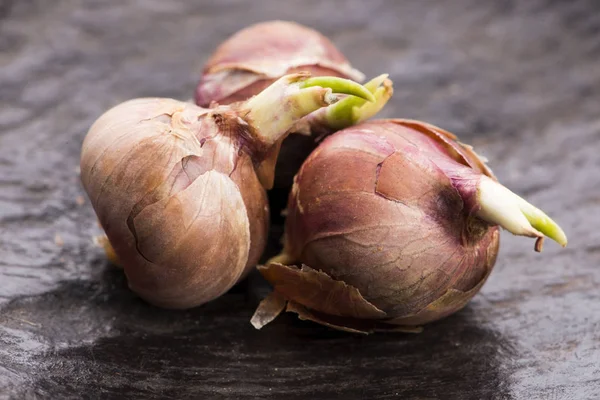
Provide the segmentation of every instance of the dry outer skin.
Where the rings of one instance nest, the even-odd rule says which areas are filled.
[[[385,317],[386,313],[374,306],[364,299],[356,288],[349,286],[343,282],[333,280],[324,273],[304,265],[300,268],[290,267],[276,263],[272,263],[265,267],[259,267],[264,277],[273,285],[276,292],[284,294],[288,300],[294,301],[310,308],[329,314],[359,319],[380,319]]]
[[[286,224],[286,255],[357,289],[365,299],[386,313],[386,317],[401,325],[405,317],[411,317],[409,324],[428,322],[448,315],[463,307],[487,278],[495,262],[498,244],[497,229],[471,215],[476,209],[474,198],[480,163],[475,162],[471,153],[463,153],[461,147],[428,124],[415,131],[416,121],[384,120],[369,122],[341,131],[326,139],[305,162],[296,178],[290,199]],[[308,303],[289,297],[308,307],[324,313],[331,313],[327,302]],[[455,301],[434,303],[450,291],[469,294],[464,297],[452,297]],[[295,285],[284,288],[263,272],[264,276],[285,296]],[[417,314],[428,307],[436,308],[437,313]]]
[[[205,65],[205,72],[217,72],[222,70],[239,68],[273,77],[283,76],[291,68],[314,65],[319,65],[326,68],[337,69],[344,72],[353,79],[360,80],[365,76],[351,68],[346,58],[326,37],[312,29],[290,21],[275,21],[256,25],[243,29],[221,45]]]
[[[246,99],[261,91],[276,79],[286,74],[302,71],[308,71],[314,76],[338,76],[360,81],[364,80],[364,75],[351,67],[348,61],[338,49],[325,36],[314,30],[296,23],[287,21],[272,21],[254,25],[241,30],[221,44],[205,65],[201,81],[196,91],[196,103],[207,108],[212,102],[227,104]]]
[[[371,333],[379,331],[422,332],[421,325],[450,315],[463,308],[473,296],[479,292],[489,276],[497,257],[499,241],[499,232],[494,229],[492,245],[487,250],[487,273],[475,286],[467,290],[449,289],[440,297],[411,315],[392,318],[364,298],[358,289],[342,281],[333,279],[322,271],[316,271],[304,264],[300,270],[293,266],[288,266],[278,263],[272,263],[258,267],[262,274],[273,286],[273,292],[261,301],[251,320],[254,327],[258,329],[271,322],[284,310],[297,313],[301,319],[313,321],[327,326],[345,331],[359,333]]]
[[[218,297],[234,285],[258,260],[264,247],[268,218],[264,191],[255,175],[249,155],[238,147],[235,127],[237,116],[214,112],[174,100],[149,98],[127,101],[107,111],[92,126],[82,146],[81,175],[83,185],[114,250],[125,269],[131,289],[149,302],[166,308],[184,308],[204,303]]]
[[[423,327],[417,327],[393,325],[375,320],[355,319],[344,317],[340,317],[328,314],[321,313],[312,309],[309,309],[302,305],[291,301],[289,301],[286,306],[285,311],[297,314],[299,319],[315,322],[325,326],[346,332],[364,334],[369,334],[379,332],[384,332],[391,333],[395,332],[410,333],[419,333],[423,332]]]
[[[267,0],[251,3],[242,0],[188,1],[0,0],[0,327],[0,399],[80,399],[87,397],[146,399],[347,399],[568,400],[599,399],[600,319],[600,173],[600,95],[600,14],[597,0],[455,1],[283,1]],[[157,309],[138,299],[128,288],[122,272],[111,267],[91,238],[101,233],[77,174],[81,142],[91,123],[107,108],[128,98],[144,96],[190,98],[203,65],[219,43],[248,24],[277,18],[296,20],[322,31],[367,76],[389,71],[397,89],[384,114],[430,121],[455,133],[487,157],[500,181],[555,216],[571,239],[566,250],[549,241],[541,255],[532,251],[530,242],[501,231],[502,244],[495,269],[480,292],[462,311],[428,326],[419,335],[379,334],[365,337],[338,332],[287,313],[259,331],[247,322],[268,288],[258,279],[198,309],[181,312]],[[278,254],[280,226],[274,226],[268,257]],[[56,246],[55,235],[61,235],[64,245]]]

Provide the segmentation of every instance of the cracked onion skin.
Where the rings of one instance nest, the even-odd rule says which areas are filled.
[[[204,109],[194,104],[166,98],[143,98],[126,101],[107,111],[94,122],[83,141],[80,164],[82,183],[107,238],[103,245],[124,269],[130,288],[146,301],[163,308],[190,308],[212,300],[226,292],[256,265],[265,247],[269,218],[265,188],[272,184],[274,163],[280,144],[289,129],[298,119],[337,100],[335,93],[356,94],[372,100],[372,94],[359,84],[338,78],[312,80],[308,74],[292,74],[283,77],[249,100],[235,105]]]
[[[499,184],[491,171],[470,147],[459,143],[454,135],[430,124],[418,121],[397,119],[370,121],[338,132],[324,140],[305,162],[297,175],[288,203],[284,252],[259,269],[275,290],[259,307],[252,322],[259,329],[285,308],[307,319],[340,329],[356,332],[387,330],[394,326],[416,326],[437,320],[460,310],[478,292],[492,271],[499,250],[499,227],[508,228],[512,233],[537,238],[535,250],[540,250],[544,233],[566,246],[566,235],[546,215]],[[500,202],[489,201],[490,190]],[[266,306],[277,311],[267,315]]]
[[[168,308],[187,308],[214,299],[235,284],[258,260],[264,249],[268,226],[268,212],[265,193],[255,173],[251,157],[243,151],[238,158],[230,149],[235,137],[220,135],[225,125],[236,123],[227,120],[230,116],[219,114],[208,115],[208,111],[176,100],[147,98],[128,101],[108,111],[94,123],[83,144],[81,168],[82,181],[102,226],[127,276],[130,288],[141,297],[158,306]]]

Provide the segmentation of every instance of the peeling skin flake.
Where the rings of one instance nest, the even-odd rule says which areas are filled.
[[[387,314],[364,299],[357,289],[342,282],[334,280],[324,272],[315,270],[305,265],[299,269],[293,266],[287,266],[277,263],[272,263],[266,266],[260,266],[259,270],[265,278],[274,286],[274,290],[283,295],[288,299],[305,305],[312,309],[329,314],[346,317],[372,319],[384,318]]]
[[[251,323],[256,329],[260,329],[264,326],[273,321],[285,308],[287,304],[287,300],[276,291],[272,291],[266,298],[261,301],[252,318],[251,319]]]

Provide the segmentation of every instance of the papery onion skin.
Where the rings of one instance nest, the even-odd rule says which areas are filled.
[[[288,256],[358,289],[365,299],[386,313],[389,319],[398,319],[415,314],[451,290],[466,292],[475,287],[487,277],[495,261],[498,245],[498,229],[473,215],[475,188],[471,181],[480,174],[492,174],[471,151],[461,146],[441,130],[431,130],[426,134],[396,121],[371,121],[342,131],[326,139],[305,162],[298,174],[289,200],[285,236],[285,251]],[[425,323],[443,316],[433,314]],[[457,310],[465,304],[457,304]]]
[[[226,104],[244,100],[258,93],[274,81],[286,74],[304,71],[310,72],[314,76],[336,76],[362,82],[364,75],[351,67],[348,61],[330,40],[317,31],[294,22],[276,20],[254,24],[236,33],[220,45],[205,65],[202,78],[197,87],[195,97],[196,104],[208,108],[211,103]]]
[[[131,289],[153,304],[168,308],[185,308],[210,301],[231,287],[256,264],[264,248],[268,225],[268,212],[265,193],[253,170],[252,161],[247,152],[235,152],[237,138],[226,134],[227,115],[213,113],[209,116],[208,110],[175,100],[147,98],[123,103],[108,111],[95,122],[85,139],[82,150],[81,175],[83,184],[104,230],[125,270]]]

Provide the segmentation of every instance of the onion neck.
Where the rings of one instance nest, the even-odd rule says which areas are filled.
[[[387,78],[389,74],[383,74],[374,78],[364,85],[372,94],[376,101],[370,102],[360,97],[352,96],[348,96],[333,104],[327,107],[319,109],[301,120],[290,130],[293,132],[320,137],[357,124],[366,120],[374,116],[380,112],[393,95],[393,84],[391,80]]]
[[[363,85],[374,95],[375,101],[369,102],[359,97],[351,96],[345,98],[333,105],[323,110],[324,125],[328,127],[333,132],[362,122],[372,117],[381,111],[393,95],[393,82],[388,78],[388,74],[381,74]]]
[[[532,237],[537,238],[535,247],[535,251],[541,251],[544,236],[551,238],[563,247],[567,245],[567,238],[561,227],[542,211],[529,203],[499,183],[483,175],[477,188],[477,204],[479,208],[475,215],[487,222],[498,225],[516,235]]]
[[[375,97],[368,89],[357,83],[347,79],[332,77],[317,77],[311,78],[309,73],[299,73],[283,76],[260,93],[246,101],[239,106],[238,114],[251,128],[252,139],[257,145],[265,150],[263,159],[258,163],[257,173],[264,187],[270,189],[273,184],[275,164],[281,144],[292,128],[300,119],[315,111],[338,101],[337,93],[356,96],[370,102],[375,101]]]

